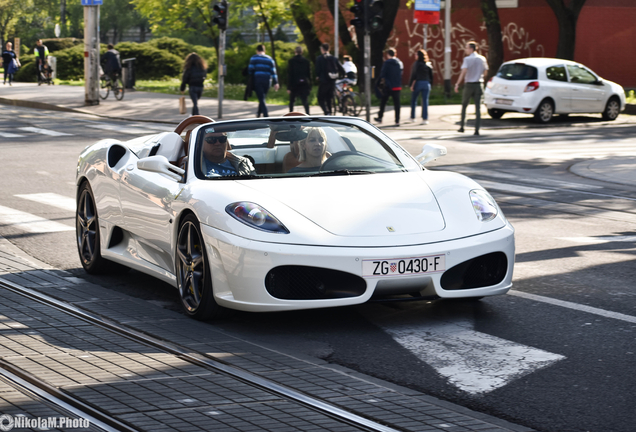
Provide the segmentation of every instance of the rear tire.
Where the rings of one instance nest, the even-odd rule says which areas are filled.
[[[124,87],[121,78],[117,78],[113,84],[113,91],[114,95],[117,100],[122,100],[124,96]]]
[[[353,97],[349,94],[346,94],[342,99],[342,112],[343,116],[356,116],[356,103]]]
[[[606,105],[605,109],[602,114],[602,118],[607,121],[611,121],[615,120],[618,116],[620,112],[620,102],[617,97],[613,96],[608,101]]]
[[[500,109],[496,109],[492,108],[494,109],[488,109],[488,113],[491,118],[495,119],[499,119],[504,115],[504,111]]]
[[[534,118],[537,123],[545,124],[549,123],[554,115],[554,106],[551,100],[547,99],[543,99],[540,103],[536,111],[535,110]]]
[[[195,319],[203,321],[228,315],[229,310],[217,304],[214,298],[212,284],[212,279],[205,246],[198,221],[194,215],[190,214],[184,217],[179,228],[175,253],[175,265],[178,288],[182,305],[186,314]]]

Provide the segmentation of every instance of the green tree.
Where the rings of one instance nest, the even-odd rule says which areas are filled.
[[[4,51],[5,43],[11,34],[15,35],[16,26],[21,18],[28,15],[34,11],[34,5],[32,0],[0,0],[0,46]]]
[[[558,21],[559,35],[556,57],[573,61],[574,57],[576,38],[576,26],[580,12],[587,0],[545,0],[552,9]]]

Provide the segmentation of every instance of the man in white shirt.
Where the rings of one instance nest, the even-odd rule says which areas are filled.
[[[482,86],[483,80],[488,70],[487,59],[477,53],[478,47],[476,41],[471,41],[466,44],[465,51],[466,56],[461,67],[461,72],[455,87],[455,92],[458,93],[460,83],[464,80],[465,82],[462,99],[462,112],[459,132],[464,132],[464,128],[466,113],[466,109],[472,97],[476,107],[476,118],[475,131],[474,135],[479,135],[480,121],[481,120],[480,111],[481,97],[483,93]]]

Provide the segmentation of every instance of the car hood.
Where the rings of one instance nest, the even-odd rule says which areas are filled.
[[[349,237],[411,235],[429,233],[444,230],[445,223],[442,213],[433,193],[419,173],[388,173],[384,174],[321,177],[300,177],[281,179],[271,182],[241,181],[242,185],[256,190],[277,200],[332,234]]]

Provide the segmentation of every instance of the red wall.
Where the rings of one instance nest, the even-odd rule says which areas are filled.
[[[578,19],[576,48],[574,60],[586,65],[602,77],[616,82],[626,87],[636,87],[636,5],[634,0],[588,0],[588,5],[584,6]],[[558,24],[553,12],[544,0],[519,0],[519,8],[499,8],[499,14],[503,35],[505,61],[528,57],[555,57],[558,40]],[[453,0],[452,13],[451,59],[453,72],[453,83],[458,75],[464,55],[463,47],[468,40],[475,40],[482,46],[482,54],[488,56],[487,34],[478,0]],[[398,56],[405,64],[404,82],[408,80],[408,76],[416,51],[422,48],[424,25],[413,23],[413,11],[405,7],[406,0],[401,0],[401,5],[396,18],[394,30],[385,48],[392,47],[397,49]],[[443,82],[444,58],[444,13],[442,9],[440,25],[428,25],[428,39],[427,50],[434,66],[436,83]],[[324,41],[332,42],[333,35],[329,20],[322,16],[321,28]],[[341,6],[347,20],[351,19],[349,12]],[[325,7],[326,14],[331,15]]]

